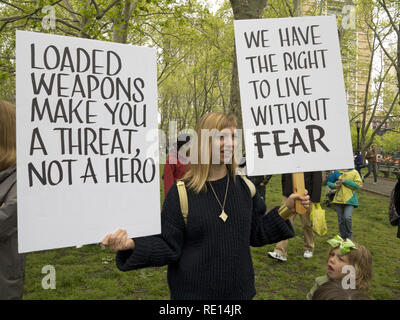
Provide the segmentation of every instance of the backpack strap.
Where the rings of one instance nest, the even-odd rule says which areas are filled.
[[[245,175],[240,175],[240,176],[244,181],[249,189],[252,199],[254,197],[256,193],[256,189],[254,183],[248,179]]]
[[[176,186],[177,184],[178,193],[180,202],[180,206],[181,210],[185,223],[187,222],[188,210],[188,201],[186,188],[184,183],[182,180],[178,180]]]

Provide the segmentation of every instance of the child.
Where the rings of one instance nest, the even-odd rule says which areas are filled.
[[[336,210],[338,217],[339,230],[342,238],[353,239],[352,224],[352,214],[354,207],[358,207],[358,198],[356,190],[358,190],[362,185],[362,181],[358,172],[353,169],[346,169],[342,170],[336,170],[328,178],[327,184],[330,189],[337,189],[332,203],[336,203]]]
[[[342,269],[346,266],[350,266],[354,267],[355,275],[355,289],[360,290],[366,294],[368,294],[372,277],[372,257],[369,251],[366,247],[356,243],[354,243],[349,239],[344,240],[338,235],[331,239],[327,242],[333,247],[329,251],[327,259],[327,273],[325,276],[317,277],[315,280],[315,284],[307,295],[307,299],[311,300],[317,289],[328,281],[334,281],[342,283],[343,278],[346,276],[347,272]],[[350,287],[351,285],[351,278],[350,280]]]
[[[364,292],[360,290],[354,289],[344,289],[339,281],[327,281],[316,290],[311,300],[371,300],[371,298]]]

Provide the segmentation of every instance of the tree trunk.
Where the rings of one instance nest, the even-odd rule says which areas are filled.
[[[294,15],[295,17],[299,17],[303,16],[302,0],[293,0],[293,7]]]
[[[113,33],[113,42],[122,43],[127,43],[127,39],[129,22],[131,18],[132,14],[132,11],[136,8],[137,4],[137,0],[132,3],[132,0],[125,0],[123,9],[121,9],[120,14],[122,17],[122,21],[118,21],[119,17],[118,17],[114,20]]]
[[[235,20],[250,19],[258,19],[262,18],[262,15],[267,3],[267,0],[230,0]],[[241,109],[239,87],[238,71],[236,53],[236,47],[234,47],[233,63],[232,68],[232,75],[230,95],[230,113],[232,113],[237,117],[238,123],[238,128],[242,128],[242,122]]]

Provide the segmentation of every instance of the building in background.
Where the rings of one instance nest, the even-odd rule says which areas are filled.
[[[341,50],[343,70],[346,90],[347,102],[349,109],[350,115],[355,115],[363,110],[365,93],[368,77],[368,69],[371,57],[371,51],[369,48],[367,32],[368,28],[362,24],[362,22],[358,20],[352,23],[351,18],[358,19],[355,10],[355,6],[351,7],[345,0],[340,1],[336,0],[303,0],[303,7],[304,15],[335,15],[338,19],[338,27],[344,26],[343,36],[341,40]]]

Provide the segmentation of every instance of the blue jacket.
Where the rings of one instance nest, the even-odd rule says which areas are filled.
[[[355,165],[357,166],[361,166],[363,164],[363,160],[361,155],[360,154],[356,156],[354,162]]]

